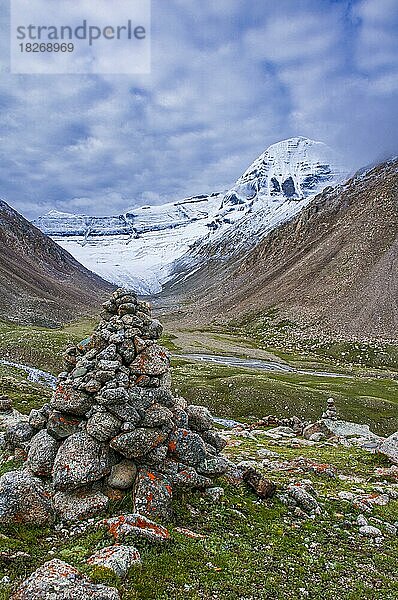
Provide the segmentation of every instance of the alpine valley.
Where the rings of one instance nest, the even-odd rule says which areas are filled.
[[[347,173],[332,150],[324,144],[302,137],[295,137],[272,145],[252,163],[229,191],[197,196],[158,206],[144,206],[127,210],[124,214],[115,216],[87,216],[51,211],[33,223],[70,253],[86,267],[110,282],[127,287],[141,294],[147,295],[160,292],[165,283],[179,276],[189,278],[198,267],[197,256],[218,251],[220,260],[231,254],[240,255],[254,247],[271,231],[303,210],[314,197],[328,186],[334,186],[347,179]]]

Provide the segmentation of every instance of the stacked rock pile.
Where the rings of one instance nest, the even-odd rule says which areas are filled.
[[[220,454],[226,442],[213,428],[213,420],[208,410],[200,406],[188,406],[186,401],[172,393],[169,354],[156,342],[162,333],[162,325],[152,317],[148,303],[138,301],[136,295],[119,288],[103,306],[102,319],[92,335],[77,346],[69,348],[64,355],[65,372],[60,373],[51,403],[32,411],[28,420],[12,425],[6,432],[5,438],[10,449],[24,451],[27,459],[24,470],[8,473],[0,482],[0,522],[28,522],[49,519],[55,514],[66,520],[87,519],[105,508],[110,498],[119,498],[127,493],[131,494],[133,511],[147,517],[166,517],[170,515],[173,489],[177,487],[211,488],[213,478],[225,474],[229,464]],[[28,489],[34,496],[35,511],[24,505]],[[32,506],[32,498],[27,502]]]
[[[327,401],[327,406],[326,410],[322,415],[322,419],[324,419],[337,420],[338,418],[337,410],[334,399],[332,398],[328,398]]]

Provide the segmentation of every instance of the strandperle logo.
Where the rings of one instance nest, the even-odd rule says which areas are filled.
[[[116,74],[145,74],[150,72],[150,0],[57,0],[11,0],[11,72],[29,74],[91,73]]]
[[[76,27],[65,25],[58,26],[54,25],[39,25],[17,26],[16,31],[16,36],[18,40],[43,41],[49,42],[54,41],[60,41],[87,40],[90,46],[96,41],[101,39],[110,40],[134,40],[142,40],[146,39],[146,29],[143,25],[134,26],[131,20],[128,20],[126,25],[119,25],[115,26],[109,25],[102,27],[95,25],[88,24],[87,20],[83,20],[82,24]]]

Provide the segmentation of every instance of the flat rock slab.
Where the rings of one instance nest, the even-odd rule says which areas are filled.
[[[45,488],[40,480],[24,471],[12,471],[3,475],[0,479],[0,523],[32,524],[43,525],[52,522],[54,513],[50,495]]]
[[[83,489],[71,493],[63,492],[57,492],[54,496],[54,506],[56,511],[61,518],[66,521],[74,521],[85,520],[97,515],[106,509],[109,499],[104,494],[99,491],[92,491]]]
[[[87,563],[92,566],[97,566],[104,567],[111,570],[116,575],[121,578],[125,577],[130,567],[141,563],[141,558],[137,549],[133,546],[117,545],[107,547],[98,551],[87,560]]]
[[[126,514],[99,521],[98,526],[105,526],[116,541],[127,535],[131,534],[148,539],[149,541],[162,542],[168,541],[170,537],[169,531],[164,527],[139,514],[135,513],[136,514]]]
[[[43,565],[38,569],[26,580],[22,584],[16,592],[12,595],[11,600],[85,600],[93,599],[98,600],[120,600],[120,595],[116,588],[109,587],[92,583],[88,578],[79,573],[79,571],[70,565],[58,559],[53,559]]]

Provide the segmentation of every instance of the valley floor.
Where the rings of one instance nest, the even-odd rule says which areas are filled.
[[[310,444],[299,438],[271,439],[264,430],[253,434],[227,433],[229,439],[226,454],[236,461],[249,461],[278,485],[277,495],[271,500],[261,500],[244,486],[219,481],[226,493],[217,504],[200,494],[175,497],[175,519],[169,525],[173,542],[160,547],[131,538],[141,553],[144,564],[130,569],[127,579],[122,582],[104,570],[90,568],[85,561],[95,550],[110,544],[107,534],[91,526],[85,531],[66,532],[18,526],[3,527],[0,536],[0,598],[10,598],[12,586],[50,558],[61,558],[99,582],[106,582],[119,588],[124,599],[258,600],[262,599],[289,600],[308,598],[315,600],[398,599],[398,537],[394,528],[398,523],[398,481],[385,458],[356,448],[320,442]],[[245,332],[218,330],[174,331],[165,333],[163,342],[173,353],[173,379],[175,388],[192,403],[205,404],[218,416],[250,424],[268,413],[283,417],[295,414],[309,420],[319,418],[328,397],[333,397],[342,418],[368,423],[375,432],[386,435],[398,429],[398,378],[393,368],[364,358],[370,351],[352,348],[350,353],[338,357],[316,349],[274,347]],[[54,374],[60,370],[60,353],[65,346],[81,340],[92,328],[92,321],[73,325],[61,330],[49,330],[0,324],[0,358],[33,366]],[[51,389],[27,380],[25,371],[0,363],[0,394],[9,394],[16,408],[24,413],[42,405],[50,397]],[[234,356],[286,363],[307,373],[266,371],[190,360],[185,355],[198,354]],[[290,483],[300,483],[309,488],[320,505],[320,514],[308,520],[297,515],[284,503],[283,492]],[[380,540],[360,535],[357,519],[362,512],[370,525],[383,532]],[[112,514],[130,511],[129,497],[111,507]],[[4,455],[0,473],[11,470],[20,463]],[[387,504],[367,506],[367,499],[388,495]],[[343,377],[318,377],[307,372],[314,371],[339,372]],[[200,535],[196,540],[178,531],[178,527],[187,528]]]

